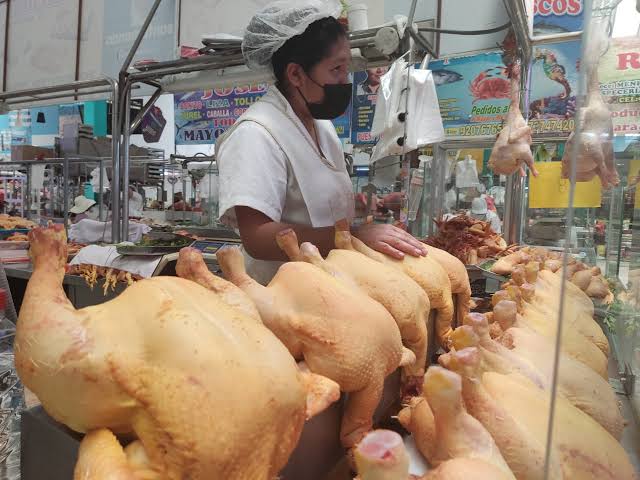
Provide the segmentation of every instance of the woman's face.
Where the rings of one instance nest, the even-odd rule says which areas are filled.
[[[321,102],[324,97],[324,92],[322,86],[330,84],[344,84],[349,83],[349,69],[351,62],[351,52],[349,40],[345,37],[339,39],[330,51],[328,56],[316,65],[307,73],[303,73],[297,78],[291,79],[291,83],[302,91],[308,102],[312,103]]]
[[[368,77],[368,81],[370,85],[379,85],[380,81],[380,77],[384,75],[385,71],[384,68],[378,67],[379,68],[372,69],[368,69],[367,71]]]

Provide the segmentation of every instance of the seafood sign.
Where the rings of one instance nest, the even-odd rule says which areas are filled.
[[[534,61],[531,73],[530,95],[528,112],[529,124],[535,134],[567,136],[574,128],[574,118],[576,111],[576,98],[579,74],[578,69],[581,52],[581,45],[579,41],[543,45],[534,49]]]
[[[534,36],[544,36],[582,30],[584,19],[584,0],[534,0],[534,17],[533,32]]]
[[[602,93],[611,110],[614,130],[614,134],[640,134],[640,37],[635,36],[612,39],[609,49],[599,62],[599,78]]]
[[[500,131],[503,120],[509,110],[509,80],[499,51],[478,55],[445,59],[431,62],[430,66],[434,79],[446,135],[454,137],[483,136],[494,136]]]

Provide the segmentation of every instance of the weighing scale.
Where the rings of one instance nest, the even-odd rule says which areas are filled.
[[[216,252],[220,249],[226,246],[241,246],[241,241],[233,239],[216,238],[216,239],[197,240],[188,246],[198,250],[202,253],[204,261],[211,272],[217,275],[221,276],[221,271],[217,261]],[[153,276],[176,276],[176,265],[179,253],[174,253],[163,255],[154,272]]]

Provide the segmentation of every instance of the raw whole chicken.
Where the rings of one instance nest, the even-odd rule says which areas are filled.
[[[227,304],[223,299],[195,283],[175,277],[157,277],[137,282],[116,298],[103,304],[76,310],[66,297],[62,285],[67,254],[64,228],[58,226],[34,229],[29,235],[34,269],[26,291],[18,322],[15,346],[15,366],[25,386],[35,393],[50,416],[78,432],[89,432],[82,442],[75,476],[76,480],[109,478],[192,479],[272,479],[285,464],[298,441],[306,416],[318,412],[340,396],[338,386],[328,380],[299,371],[291,354],[260,321]],[[326,399],[314,398],[308,403],[317,407],[316,412],[307,410],[308,385],[334,385]],[[111,432],[138,438],[125,453]]]
[[[426,418],[412,418],[414,424],[434,422],[435,438],[431,439],[434,443],[423,455],[428,456],[429,463],[436,466],[448,460],[456,458],[466,458],[482,460],[500,469],[506,478],[515,479],[489,432],[473,417],[465,409],[462,398],[462,379],[457,373],[433,365],[426,373],[424,381],[423,395],[427,401],[432,413],[427,413],[426,409],[414,410],[409,407],[411,417],[426,413]],[[420,447],[417,437],[418,432],[412,432],[417,444]],[[428,426],[419,430],[429,430]]]
[[[356,449],[356,461],[359,475],[355,480],[406,480],[410,479],[421,480],[505,480],[513,479],[513,474],[506,474],[499,468],[480,459],[462,457],[453,459],[442,463],[436,468],[420,478],[409,475],[409,457],[404,446],[402,439],[397,433],[386,430],[377,430],[368,434]]]
[[[556,310],[552,308],[547,312],[527,308],[525,315],[519,315],[517,311],[517,304],[511,308],[506,300],[514,300],[513,297],[502,295],[503,291],[494,293],[494,300],[493,320],[500,325],[501,333],[512,327],[517,327],[537,333],[547,338],[547,342],[554,344],[557,333],[558,312],[559,300],[553,300]],[[605,379],[608,379],[607,367],[608,363],[606,355],[590,340],[575,329],[570,325],[563,325],[561,346],[562,352],[585,364]],[[565,319],[572,319],[566,315]]]
[[[524,119],[520,109],[520,64],[514,64],[511,73],[511,99],[510,108],[505,120],[505,125],[499,134],[496,142],[493,147],[489,161],[489,166],[496,174],[505,175],[510,175],[520,170],[522,175],[525,175],[523,163],[528,165],[534,176],[538,175],[531,150],[532,139],[531,130]]]
[[[469,312],[470,308],[471,294],[471,288],[468,273],[464,264],[456,257],[445,251],[432,246],[426,245],[427,250],[429,255],[440,264],[447,274],[450,281],[452,294],[457,295],[456,302],[456,316],[457,324],[461,324],[463,320]]]
[[[549,394],[521,376],[483,371],[480,364],[480,355],[477,349],[470,348],[440,356],[441,364],[463,375],[463,396],[466,408],[491,434],[512,471],[519,480],[539,480],[544,478],[545,450],[550,400]],[[549,479],[582,480],[635,480],[634,470],[622,446],[597,422],[559,395],[556,399],[553,442],[550,463]]]
[[[277,242],[292,261],[305,261],[319,267],[339,280],[352,286],[378,302],[389,311],[398,325],[404,345],[416,355],[416,363],[403,368],[405,389],[412,389],[418,382],[421,386],[427,360],[428,334],[427,326],[429,319],[430,304],[427,295],[413,280],[403,273],[389,266],[377,262],[358,252],[341,249],[331,250],[325,261],[314,244],[306,243],[299,246],[295,232],[290,228],[277,235]],[[350,244],[351,236],[349,232],[336,230],[336,245]]]
[[[355,237],[350,237],[351,242],[341,242],[338,248],[353,250],[357,251],[376,261],[393,267],[403,272],[415,281],[426,293],[430,301],[431,308],[437,310],[435,321],[435,331],[437,340],[442,347],[447,347],[447,338],[452,329],[453,312],[454,310],[451,289],[451,283],[447,273],[437,261],[429,256],[421,257],[405,256],[403,260],[394,259],[372,249]]]
[[[483,364],[490,370],[500,373],[518,373],[526,377],[541,388],[550,391],[553,379],[554,345],[539,334],[520,328],[509,328],[497,342],[489,337],[489,325],[485,316],[477,313],[472,313],[465,319],[466,325],[458,328],[451,335],[453,348],[460,350],[470,347],[478,347],[481,354]],[[582,363],[561,353],[558,376],[558,392],[575,406],[589,415],[617,439],[621,438],[624,427],[624,423],[615,394],[608,382]]]
[[[262,286],[246,274],[242,252],[236,248],[225,248],[217,252],[217,259],[226,278],[239,287],[253,300],[266,326],[272,330],[298,359],[304,359],[311,371],[334,380],[349,396],[341,427],[341,441],[345,447],[350,448],[357,444],[372,427],[372,417],[381,397],[385,378],[399,367],[416,361],[412,351],[403,348],[400,333],[394,319],[379,303],[335,278],[316,266],[303,262],[291,262],[283,264],[267,287]]]
[[[575,178],[576,182],[586,182],[598,175],[604,190],[619,184],[619,177],[616,170],[613,146],[613,125],[610,111],[601,93],[598,72],[599,59],[609,40],[606,30],[608,25],[607,18],[593,20],[589,36],[586,41],[584,57],[582,63],[586,69],[587,89],[585,105],[578,110],[575,126],[575,130],[568,138],[562,160],[562,178],[571,178],[571,162],[576,161]],[[576,131],[580,132],[577,136]]]

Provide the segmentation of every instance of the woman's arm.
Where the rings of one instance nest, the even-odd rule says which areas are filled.
[[[261,260],[284,261],[289,260],[276,243],[276,235],[283,230],[290,228],[295,231],[300,243],[305,242],[313,243],[320,251],[323,256],[327,255],[331,249],[335,248],[334,238],[335,234],[334,227],[316,228],[273,221],[263,213],[249,207],[238,207],[234,209],[244,247],[251,257]],[[353,234],[373,249],[399,259],[403,258],[404,254],[409,254],[415,256],[426,255],[426,249],[420,242],[409,234],[391,225],[364,225],[353,230]]]

